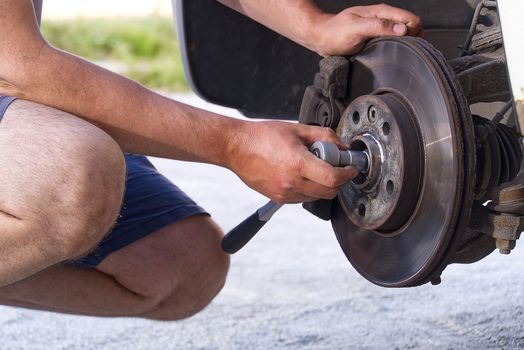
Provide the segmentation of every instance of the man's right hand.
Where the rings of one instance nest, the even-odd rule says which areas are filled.
[[[342,186],[355,177],[359,173],[355,167],[340,168],[333,167],[326,162],[315,157],[309,150],[309,146],[316,141],[325,141],[333,143],[343,149],[348,149],[347,145],[343,144],[331,129],[284,122],[246,122],[231,141],[226,166],[232,170],[250,187],[279,203],[296,203],[309,201],[322,198],[327,199],[334,198]]]

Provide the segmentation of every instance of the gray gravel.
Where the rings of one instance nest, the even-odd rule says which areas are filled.
[[[110,319],[70,316],[5,307],[0,308],[0,349],[308,349],[524,349],[524,250],[520,246],[509,256],[494,254],[477,264],[451,266],[444,272],[442,285],[392,290],[374,286],[362,278],[352,269],[342,253],[328,223],[318,220],[295,205],[284,207],[253,241],[233,258],[229,279],[223,291],[208,308],[193,318],[184,321],[167,323],[134,319]],[[266,201],[263,197],[247,188],[234,175],[219,167],[154,159],[157,167],[212,213],[216,220],[226,231]],[[177,96],[190,102],[209,108],[193,96]]]

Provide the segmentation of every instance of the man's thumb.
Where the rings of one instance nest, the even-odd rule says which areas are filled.
[[[395,23],[392,28],[395,35],[402,36],[406,34],[407,32],[407,27],[405,24],[401,23]]]

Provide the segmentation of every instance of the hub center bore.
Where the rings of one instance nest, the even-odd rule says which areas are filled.
[[[357,227],[385,234],[390,234],[400,229],[408,221],[416,206],[423,176],[423,161],[419,128],[411,108],[402,98],[393,92],[382,92],[377,94],[361,96],[353,101],[344,112],[336,133],[355,150],[366,151],[370,157],[368,172],[359,174],[352,182],[342,189],[341,203],[346,207],[350,219]]]
[[[368,156],[368,167],[366,171],[359,174],[352,182],[355,188],[365,191],[371,191],[374,187],[379,177],[381,169],[382,157],[384,153],[379,142],[374,135],[368,132],[355,137],[350,144],[351,150],[364,151]]]

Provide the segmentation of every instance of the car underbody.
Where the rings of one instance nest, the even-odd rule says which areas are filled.
[[[411,287],[429,282],[437,284],[445,267],[453,263],[474,263],[496,250],[508,255],[514,247],[524,226],[524,174],[520,173],[523,158],[519,117],[514,75],[508,73],[508,40],[517,40],[506,33],[504,18],[500,18],[496,1],[463,0],[385,1],[392,5],[405,8],[421,16],[428,34],[425,39],[406,37],[373,39],[355,56],[321,58],[255,23],[212,1],[173,1],[177,9],[178,31],[183,49],[187,75],[194,90],[209,101],[241,110],[247,116],[298,119],[300,123],[330,127],[353,149],[368,152],[369,168],[344,187],[335,200],[308,203],[303,206],[319,218],[330,221],[342,249],[354,268],[369,281],[385,287]],[[319,6],[330,11],[337,11],[349,5],[373,4],[373,1],[319,1]]]

